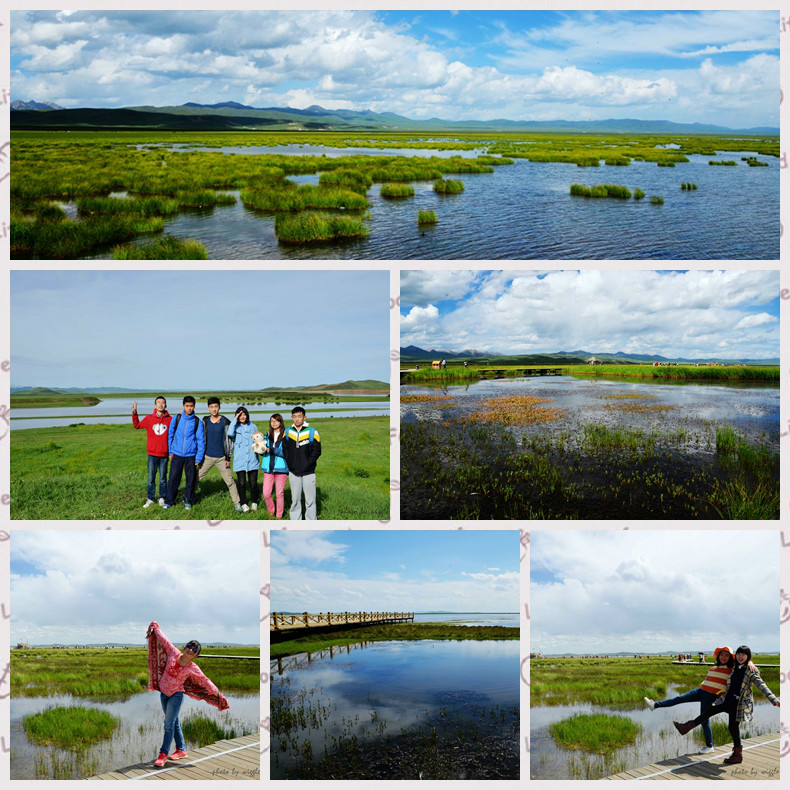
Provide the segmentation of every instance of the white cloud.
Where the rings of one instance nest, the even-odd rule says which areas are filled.
[[[738,322],[735,326],[736,329],[742,329],[778,323],[778,317],[770,315],[766,313],[757,314],[746,316]]]
[[[433,305],[429,305],[425,308],[419,307],[413,307],[406,316],[401,316],[401,332],[417,329],[424,330],[426,324],[429,324],[434,321],[439,317],[439,313],[438,308]]]

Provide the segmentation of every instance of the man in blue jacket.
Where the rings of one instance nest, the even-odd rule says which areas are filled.
[[[185,474],[184,506],[188,511],[194,503],[194,498],[197,468],[203,460],[205,453],[205,439],[203,425],[195,414],[195,397],[185,396],[183,400],[183,412],[172,419],[168,432],[168,445],[171,462],[167,493],[164,508],[173,506],[181,480],[182,470]]]

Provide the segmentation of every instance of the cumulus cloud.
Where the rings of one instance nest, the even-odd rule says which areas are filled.
[[[531,545],[531,645],[544,653],[573,652],[632,652],[695,649],[706,650],[723,643],[747,643],[755,650],[771,651],[778,648],[779,624],[775,600],[779,585],[779,548],[776,533],[690,531],[676,532],[634,531],[533,533]],[[727,618],[700,619],[699,613],[716,611],[726,600]],[[732,583],[732,568],[738,567],[738,582]]]
[[[727,345],[727,356],[761,358],[779,356],[777,271],[694,271],[682,272],[585,270],[581,271],[480,273],[462,300],[441,308],[402,305],[401,346],[434,347],[458,351],[467,348],[503,353],[548,352],[583,350],[598,352],[626,352],[688,357],[706,357],[723,340]],[[432,272],[424,272],[419,290],[411,288],[412,299],[432,292]],[[767,313],[764,308],[772,302],[775,313]]]

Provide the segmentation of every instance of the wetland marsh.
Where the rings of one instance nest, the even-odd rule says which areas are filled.
[[[698,727],[694,735],[680,736],[672,725],[672,720],[687,721],[699,714],[699,702],[650,711],[641,700],[645,695],[657,701],[696,688],[704,678],[707,667],[692,664],[685,666],[671,664],[671,657],[647,656],[639,659],[627,657],[580,658],[574,657],[541,657],[530,661],[531,700],[530,705],[530,774],[532,779],[596,779],[661,760],[696,752],[703,743]],[[754,721],[741,726],[742,739],[779,731],[779,713],[759,692],[755,692]],[[627,728],[619,742],[606,745],[595,744],[600,726],[593,717],[606,716]],[[552,731],[552,725],[574,718],[579,717],[580,733],[573,748],[563,742],[557,730]],[[726,725],[727,716],[719,715],[711,720],[715,746],[733,743]],[[779,668],[761,668],[761,676],[775,694],[779,689]],[[756,663],[779,663],[779,656],[754,656]]]
[[[499,638],[472,641],[448,640],[357,642],[309,654],[299,653],[272,663],[271,778],[416,779],[519,779],[519,641]]]
[[[581,371],[575,375],[480,380],[470,371],[468,380],[431,384],[428,370],[425,382],[401,385],[401,517],[408,519],[468,518],[745,518],[774,519],[779,517],[779,389],[769,374],[754,381],[720,381],[592,377]]]
[[[14,132],[12,136],[11,199],[11,254],[13,258],[208,257],[214,259],[559,259],[778,259],[779,252],[778,139],[746,136],[517,134],[488,132],[477,134],[352,133]],[[593,186],[613,181],[612,166],[626,191],[654,196],[664,200],[593,200],[569,194],[569,186],[580,181]],[[736,161],[735,167],[709,167],[711,161]],[[135,252],[155,239],[166,245]],[[297,184],[301,176],[312,176],[317,183]]]

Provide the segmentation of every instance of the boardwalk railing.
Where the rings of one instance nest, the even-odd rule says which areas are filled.
[[[270,660],[270,671],[281,675],[286,671],[308,665],[315,660],[327,657],[333,658],[335,655],[348,654],[353,650],[361,649],[373,643],[365,640],[359,642],[345,645],[329,646],[315,651],[293,655],[285,657],[278,657]]]
[[[305,612],[301,614],[287,614],[272,612],[270,619],[270,631],[276,631],[305,628],[352,624],[368,625],[414,621],[414,612],[361,612],[323,613],[313,614]]]

